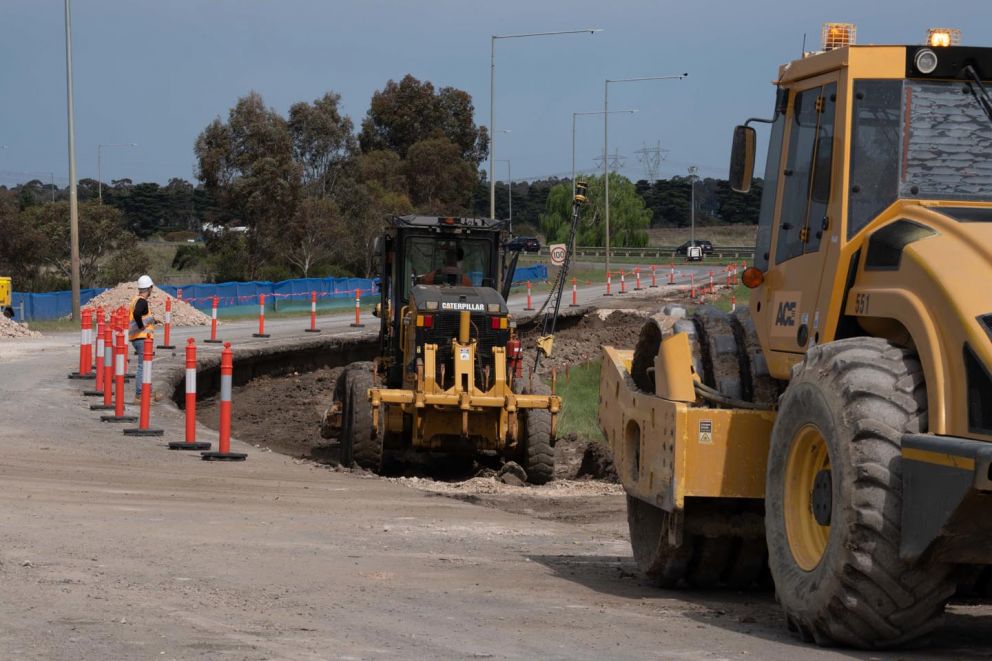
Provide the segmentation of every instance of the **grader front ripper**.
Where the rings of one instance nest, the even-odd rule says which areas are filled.
[[[506,300],[517,256],[507,259],[502,247],[507,237],[506,221],[477,218],[406,216],[393,218],[375,248],[381,279],[381,296],[375,312],[380,319],[380,351],[375,361],[349,364],[335,385],[332,402],[322,425],[322,435],[341,440],[342,462],[379,472],[387,456],[409,452],[471,455],[486,451],[521,464],[531,483],[542,484],[553,478],[555,430],[561,399],[536,376],[529,378],[523,374],[523,351]]]
[[[823,50],[780,67],[771,126],[754,266],[744,276],[751,293],[749,310],[731,316],[706,307],[689,319],[654,318],[644,328],[634,352],[604,347],[600,416],[628,496],[628,519],[634,556],[643,571],[661,585],[753,587],[769,572],[790,628],[807,640],[869,648],[896,645],[921,638],[938,626],[946,603],[961,580],[973,580],[992,559],[992,303],[987,287],[992,278],[992,102],[983,83],[992,77],[992,49],[957,46],[955,31],[932,30],[926,46],[854,46],[852,25],[826,25]],[[738,191],[749,190],[754,159],[755,131],[746,125],[735,129],[730,183]]]

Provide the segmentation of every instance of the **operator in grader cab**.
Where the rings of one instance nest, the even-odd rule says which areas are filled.
[[[445,256],[444,264],[433,271],[426,274],[418,279],[420,284],[429,284],[453,286],[463,286],[468,287],[472,286],[471,279],[463,272],[464,249],[454,241],[441,246]]]

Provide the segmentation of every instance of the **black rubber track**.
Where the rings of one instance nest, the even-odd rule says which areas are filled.
[[[911,563],[899,557],[901,507],[901,436],[927,430],[926,395],[921,365],[914,354],[879,338],[852,338],[814,347],[808,352],[785,391],[773,431],[766,483],[766,536],[769,547],[769,564],[780,600],[790,624],[804,637],[825,645],[840,643],[863,648],[891,647],[924,637],[940,624],[945,604],[955,589],[951,566],[924,559]],[[800,428],[813,423],[829,444],[833,500],[831,528],[824,556],[812,571],[804,571],[793,560],[784,523],[785,468],[791,442]]]

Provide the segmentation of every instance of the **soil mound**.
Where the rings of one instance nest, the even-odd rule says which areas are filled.
[[[172,299],[172,313],[171,322],[173,327],[183,327],[209,325],[211,318],[189,304],[173,297],[159,289],[154,288],[150,297],[149,303],[152,316],[162,321],[164,320],[165,306],[166,299]],[[87,303],[87,307],[102,307],[107,311],[121,306],[128,307],[132,299],[137,293],[137,286],[135,282],[124,282],[96,296]]]
[[[41,333],[31,330],[26,326],[18,323],[0,314],[0,340],[7,339],[11,339],[29,337],[40,337]]]

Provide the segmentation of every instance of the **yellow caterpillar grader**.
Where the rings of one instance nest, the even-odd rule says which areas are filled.
[[[731,162],[731,186],[747,192],[755,160],[756,121],[771,125],[755,257],[743,280],[751,290],[749,309],[731,315],[703,306],[688,319],[654,318],[646,324],[633,351],[604,347],[600,419],[628,496],[628,518],[633,554],[642,571],[661,586],[728,587],[747,589],[772,580],[789,628],[806,640],[868,648],[889,647],[920,639],[937,627],[957,584],[992,562],[992,295],[985,289],[992,280],[992,102],[986,88],[992,76],[992,48],[961,47],[957,30],[932,29],[924,45],[856,45],[850,23],[824,26],[823,49],[779,68],[773,116],[735,127]]]

